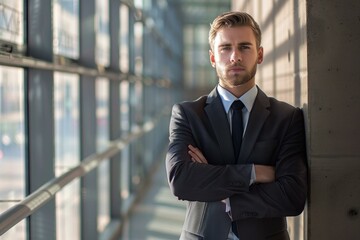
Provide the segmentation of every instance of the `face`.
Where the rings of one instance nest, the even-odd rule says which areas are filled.
[[[251,28],[247,26],[238,26],[236,27],[226,27],[219,30],[214,40],[213,50],[210,50],[210,62],[215,69],[219,78],[219,84],[223,87],[231,92],[236,91],[236,89],[251,88],[255,83],[255,75],[257,67],[263,60],[263,51],[262,47],[257,48],[255,36]]]

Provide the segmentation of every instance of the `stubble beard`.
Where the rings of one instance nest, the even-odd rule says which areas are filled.
[[[227,75],[228,69],[226,68],[222,71],[217,68],[216,67],[216,72],[220,82],[221,83],[226,86],[231,88],[235,88],[243,85],[254,79],[257,69],[257,64],[254,64],[254,65],[250,71],[246,71],[244,75],[240,74],[235,74],[230,76],[228,73]]]

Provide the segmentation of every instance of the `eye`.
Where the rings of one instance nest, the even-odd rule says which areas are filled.
[[[222,51],[227,51],[231,49],[231,47],[229,46],[224,46],[219,49]]]
[[[241,45],[240,48],[240,50],[245,50],[250,49],[250,46],[248,45]]]

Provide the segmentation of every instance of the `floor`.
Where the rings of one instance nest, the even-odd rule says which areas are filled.
[[[157,170],[153,177],[151,186],[143,199],[135,208],[134,212],[129,221],[125,226],[121,240],[178,240],[181,232],[182,225],[185,215],[185,202],[177,200],[171,193],[166,179],[165,164],[161,164]]]

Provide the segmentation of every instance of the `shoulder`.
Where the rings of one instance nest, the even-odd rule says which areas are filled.
[[[203,115],[204,111],[204,106],[205,108],[207,96],[202,96],[197,99],[193,101],[184,101],[173,105],[172,110],[171,117],[172,121],[179,121],[181,122],[187,119],[187,121],[192,121],[193,119]]]
[[[302,110],[298,107],[296,107],[284,101],[279,100],[273,97],[268,96],[263,92],[259,89],[258,100],[259,104],[266,108],[266,109],[270,111],[271,116],[284,117],[289,117],[291,118],[295,116],[302,116]]]
[[[182,110],[189,111],[204,108],[204,105],[205,107],[208,96],[206,95],[204,95],[195,100],[191,101],[185,101],[178,103],[174,104],[173,107],[173,111],[176,110]]]
[[[297,107],[296,107],[284,101],[282,101],[272,97],[268,97],[270,105],[270,108],[281,109],[279,110],[286,111],[293,111],[295,110],[299,108]]]
[[[179,104],[185,107],[189,107],[204,106],[206,103],[208,97],[207,95],[203,95],[196,99],[191,101],[184,101],[180,103]]]
[[[203,95],[194,100],[190,101],[185,101],[178,103],[173,106],[176,108],[182,108],[191,110],[192,109],[202,109],[207,105],[211,103],[216,99],[218,99],[217,87],[216,89],[216,87],[207,95]]]
[[[271,115],[277,119],[280,119],[291,122],[302,122],[304,121],[304,117],[302,109],[298,107],[296,107],[286,102],[275,99],[270,97],[269,99],[270,105],[270,109]]]

